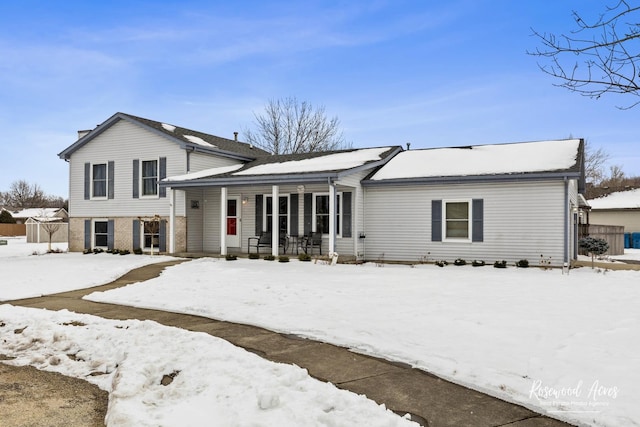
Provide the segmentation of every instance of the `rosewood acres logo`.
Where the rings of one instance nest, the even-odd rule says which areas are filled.
[[[591,384],[585,384],[582,379],[573,387],[562,387],[560,388],[544,385],[541,380],[534,380],[529,393],[529,398],[534,400],[542,406],[557,408],[548,412],[571,412],[575,413],[582,412],[596,413],[609,406],[611,402],[618,397],[620,390],[617,386],[611,386],[603,384],[598,380],[594,380]]]

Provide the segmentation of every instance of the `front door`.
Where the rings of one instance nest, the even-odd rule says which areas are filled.
[[[240,213],[240,201],[239,197],[227,197],[226,214],[226,243],[228,247],[240,247],[241,238],[240,233],[241,226],[240,225],[241,218]]]

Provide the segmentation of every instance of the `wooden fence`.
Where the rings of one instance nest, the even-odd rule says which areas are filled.
[[[597,225],[593,224],[587,225],[580,225],[580,238],[588,236],[603,239],[609,243],[609,249],[606,254],[609,255],[620,255],[624,254],[624,226]],[[582,249],[580,249],[580,253],[586,255]]]
[[[10,224],[0,223],[0,236],[26,236],[26,224]]]

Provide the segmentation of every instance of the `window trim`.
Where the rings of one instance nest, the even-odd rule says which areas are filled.
[[[473,203],[472,199],[442,199],[442,242],[456,242],[467,243],[472,242],[473,230]],[[467,237],[448,237],[447,232],[447,224],[448,220],[446,214],[446,206],[451,203],[467,203]]]
[[[109,195],[109,162],[100,162],[98,163],[91,163],[90,166],[90,200],[107,200]],[[94,185],[95,181],[94,174],[94,166],[98,166],[103,165],[105,169],[104,187],[104,191],[105,195],[103,196],[94,196]]]
[[[263,196],[262,201],[263,206],[262,213],[262,231],[266,232],[270,223],[268,219],[269,216],[267,212],[267,200],[272,198],[272,193],[268,193],[261,195]],[[287,215],[286,213],[287,227],[286,234],[289,235],[291,234],[291,202],[290,193],[280,193],[277,197],[286,197],[287,201]],[[279,211],[279,216],[283,216],[282,215]],[[273,203],[272,205],[272,212],[273,210]]]
[[[160,158],[159,157],[155,158],[140,159],[139,162],[139,198],[152,199],[160,198],[160,191],[159,187],[160,177]],[[152,161],[156,163],[156,173],[155,177],[156,179],[155,194],[145,194],[144,191],[144,163]]]
[[[343,210],[342,201],[343,203],[342,191],[336,191],[336,195],[338,199],[336,207],[337,210],[336,221],[335,223],[337,228],[336,237],[341,238],[342,236],[342,216]],[[317,221],[316,202],[317,196],[326,196],[330,197],[330,192],[319,192],[317,193],[312,193],[312,232],[317,232]],[[330,233],[322,233],[323,236],[328,236]],[[330,216],[329,212],[326,216]]]

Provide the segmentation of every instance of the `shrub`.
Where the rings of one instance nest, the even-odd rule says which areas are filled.
[[[474,267],[476,267],[485,266],[485,262],[481,260],[473,260],[472,265]]]
[[[267,255],[262,259],[269,261],[274,261],[276,257],[272,255]]]
[[[288,256],[285,256],[283,255],[278,257],[278,261],[282,263],[289,262],[290,260]]]
[[[516,266],[520,268],[527,268],[529,267],[529,263],[527,259],[522,259],[516,262]]]
[[[143,253],[142,249],[141,248],[137,248],[133,250],[134,254],[138,255],[142,255]]]
[[[95,248],[94,250],[93,248],[93,252],[94,254],[103,253],[104,251],[104,250],[100,248]]]
[[[229,261],[233,261],[237,260],[237,256],[232,254],[227,254],[225,257],[226,260]]]
[[[435,264],[436,265],[439,267],[443,267],[449,264],[448,263],[446,260],[438,260],[440,261],[436,261]]]
[[[248,258],[251,259],[259,259],[260,257],[258,253],[249,253]]]
[[[454,265],[458,266],[462,266],[466,265],[466,261],[464,259],[460,258],[459,258],[454,261]]]
[[[494,266],[494,268],[506,268],[507,266],[507,261],[503,260],[501,261],[495,261]]]
[[[592,264],[592,268],[594,268],[594,260],[595,256],[601,255],[605,253],[609,249],[609,245],[607,241],[603,239],[590,237],[586,237],[579,240],[579,246],[587,251],[591,256]]]
[[[130,251],[128,250],[119,250],[119,254],[122,255],[126,255],[130,254]]]
[[[298,256],[299,261],[301,261],[306,262],[311,261],[311,255],[310,255],[307,253],[300,253]]]

